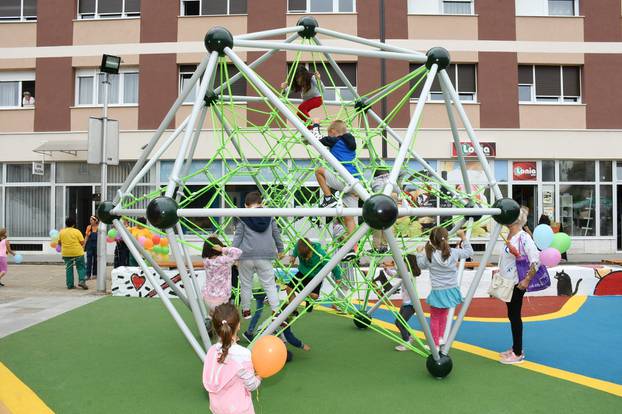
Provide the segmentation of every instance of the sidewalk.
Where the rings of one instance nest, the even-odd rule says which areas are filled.
[[[72,290],[68,290],[65,285],[65,268],[63,264],[45,265],[9,264],[9,272],[1,281],[6,285],[0,288],[0,338],[31,326],[96,300],[103,296],[96,292],[96,280],[86,281],[90,290],[84,290],[78,287]],[[110,278],[108,277],[107,285],[108,293],[110,288]],[[108,268],[108,275],[112,269]]]

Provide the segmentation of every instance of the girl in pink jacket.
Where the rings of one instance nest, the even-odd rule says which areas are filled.
[[[217,237],[213,236],[207,239],[204,243],[202,253],[206,275],[206,283],[203,290],[203,297],[212,310],[219,305],[229,301],[232,287],[231,282],[231,269],[233,264],[242,255],[242,250],[234,247],[224,247],[223,243]]]
[[[209,348],[205,360],[203,372],[203,385],[209,393],[210,409],[213,414],[254,414],[251,392],[259,387],[261,379],[255,375],[251,359],[251,351],[237,344],[237,335],[240,325],[240,317],[238,311],[233,305],[227,303],[217,306],[214,311],[213,320],[215,330],[221,340]]]

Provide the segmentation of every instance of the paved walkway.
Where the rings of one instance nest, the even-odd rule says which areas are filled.
[[[95,280],[87,281],[90,290],[77,289],[67,290],[65,284],[65,265],[9,265],[9,272],[1,281],[6,285],[0,288],[0,338],[11,334],[96,300],[104,295],[96,292]],[[110,279],[106,286],[110,288]]]

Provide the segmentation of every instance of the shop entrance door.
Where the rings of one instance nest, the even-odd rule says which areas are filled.
[[[622,252],[622,218],[619,213],[622,212],[622,185],[617,185],[617,210],[618,214],[617,223],[617,250]]]
[[[66,216],[73,216],[76,220],[76,228],[84,233],[89,223],[89,217],[93,214],[92,207],[92,194],[93,190],[91,186],[81,186],[75,187],[71,186],[67,186],[66,189],[67,212]]]
[[[519,203],[519,205],[529,207],[529,212],[527,224],[532,231],[537,224],[538,203],[537,190],[537,184],[521,184],[519,185],[512,185],[512,198]]]

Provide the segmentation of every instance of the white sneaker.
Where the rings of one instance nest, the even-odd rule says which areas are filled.
[[[518,364],[523,362],[525,357],[524,353],[518,356],[513,353],[515,352],[511,352],[511,353],[500,359],[500,363],[505,364]]]
[[[402,344],[396,345],[394,349],[399,352],[402,352],[410,350],[404,345]]]

